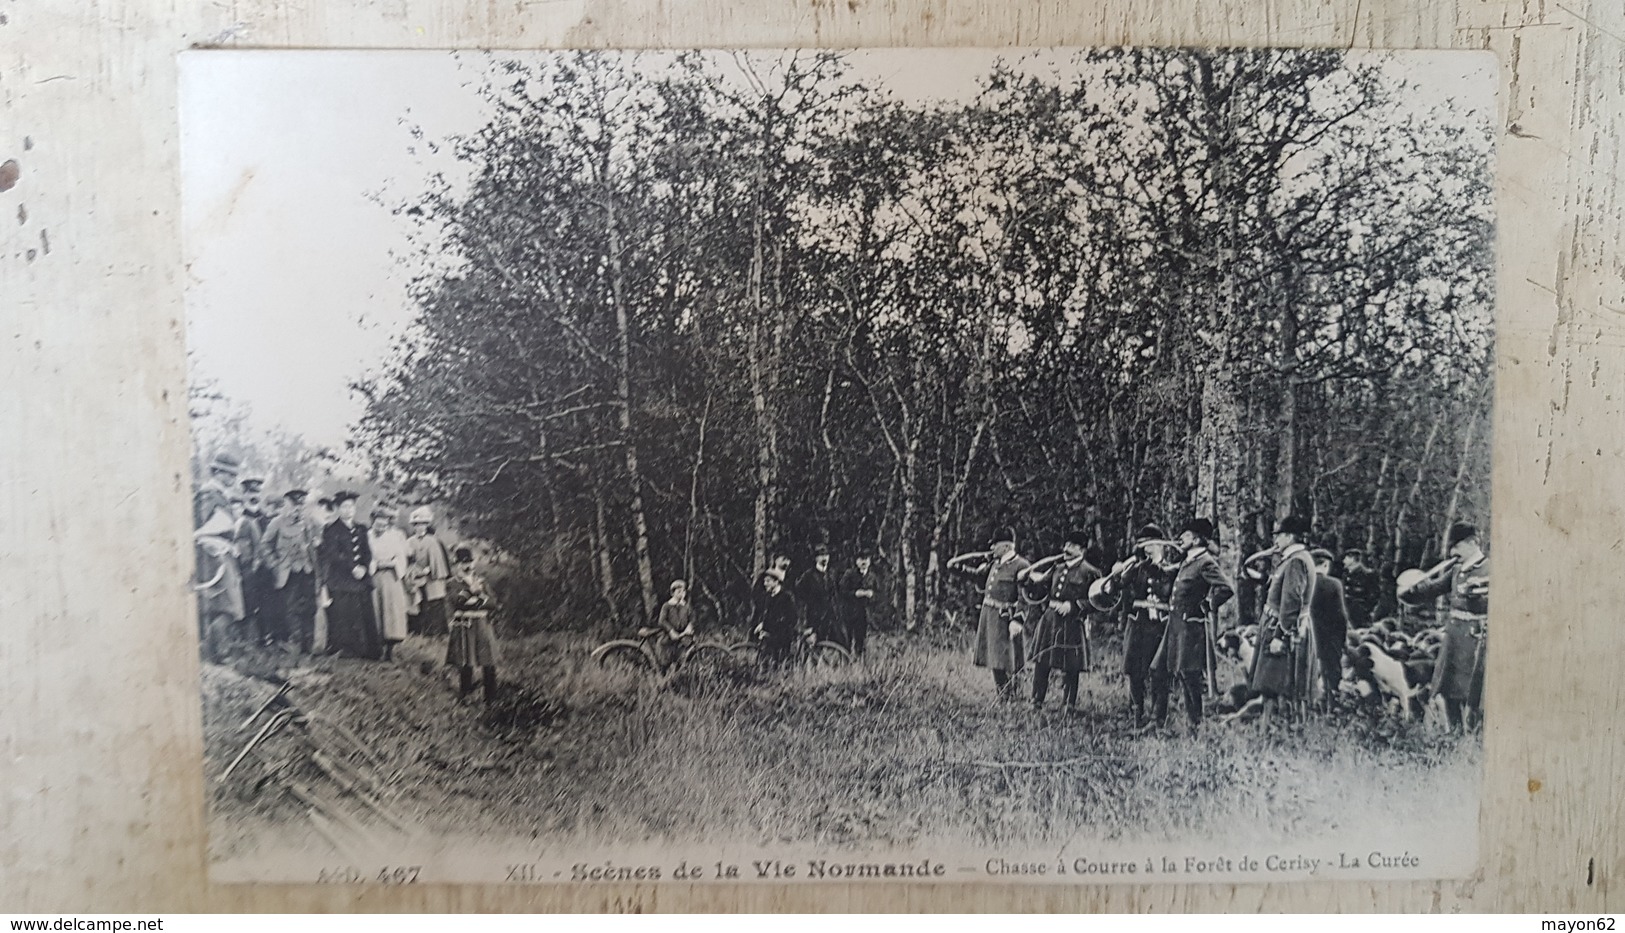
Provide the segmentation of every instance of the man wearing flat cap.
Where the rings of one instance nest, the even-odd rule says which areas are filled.
[[[1234,588],[1211,551],[1216,529],[1207,518],[1194,518],[1183,524],[1178,541],[1185,554],[1171,584],[1171,607],[1163,638],[1152,664],[1153,711],[1158,726],[1165,724],[1171,683],[1180,681],[1188,723],[1194,729],[1202,720],[1203,688],[1209,665],[1208,618],[1234,595]]]
[[[1024,639],[1026,628],[1024,615],[1018,599],[1019,574],[1031,564],[1017,553],[1015,530],[1005,527],[995,531],[989,551],[956,556],[948,562],[947,567],[983,580],[983,598],[980,610],[973,660],[976,666],[991,669],[996,689],[1000,696],[1008,698],[1016,695],[1016,676],[1025,666]]]
[[[310,654],[314,649],[318,558],[320,531],[306,514],[304,504],[309,492],[299,486],[286,491],[283,497],[287,504],[268,526],[264,542],[271,586],[280,599],[281,631],[302,654]]]
[[[1131,555],[1113,566],[1113,572],[1120,578],[1121,600],[1117,610],[1124,635],[1124,671],[1129,680],[1131,709],[1136,729],[1146,725],[1146,704],[1154,660],[1166,629],[1175,568],[1167,563],[1166,534],[1157,524],[1147,523],[1137,531]]]
[[[1257,644],[1250,679],[1251,689],[1266,698],[1266,713],[1280,699],[1295,701],[1306,699],[1312,686],[1310,679],[1318,657],[1305,642],[1313,640],[1311,618],[1315,573],[1312,559],[1304,543],[1310,531],[1309,521],[1299,516],[1289,515],[1279,520],[1275,527],[1273,545],[1280,558],[1270,576],[1265,607],[1259,623]]]
[[[1464,710],[1473,716],[1472,725],[1480,726],[1488,607],[1489,559],[1480,546],[1477,527],[1464,521],[1450,525],[1446,538],[1446,559],[1414,583],[1400,589],[1398,595],[1402,601],[1416,603],[1448,595],[1448,612],[1443,629],[1443,639],[1432,681],[1432,691],[1444,699],[1450,729],[1461,730],[1464,726]]]

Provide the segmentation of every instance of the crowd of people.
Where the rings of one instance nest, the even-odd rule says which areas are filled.
[[[399,508],[383,503],[372,510],[368,524],[359,520],[357,492],[344,490],[310,501],[311,491],[298,486],[267,496],[263,478],[244,473],[237,457],[224,453],[214,456],[194,494],[194,539],[197,547],[200,638],[205,658],[216,664],[251,645],[311,656],[321,654],[388,662],[408,633],[446,639],[446,663],[459,672],[459,696],[471,693],[478,670],[487,703],[498,697],[497,646],[490,616],[496,607],[488,587],[474,568],[474,550],[466,544],[448,548],[436,533],[432,509],[422,505],[409,512],[410,535],[398,525]]]
[[[751,600],[747,634],[758,642],[761,658],[770,663],[782,663],[791,659],[799,642],[835,642],[860,657],[866,652],[872,614],[881,589],[872,554],[860,551],[851,557],[851,564],[838,573],[833,569],[830,547],[820,544],[814,550],[812,566],[791,580],[791,559],[783,553],[774,555],[767,569],[761,574]]]
[[[474,568],[473,548],[442,543],[427,505],[410,510],[407,533],[398,525],[399,508],[381,503],[364,526],[358,518],[358,494],[346,490],[308,502],[309,490],[291,487],[275,497],[230,454],[212,459],[194,498],[201,635],[205,657],[217,662],[244,643],[387,662],[409,633],[446,638],[446,663],[459,672],[459,696],[473,692],[477,671],[488,703],[499,694],[492,594]],[[990,671],[999,696],[1019,696],[1018,675],[1032,667],[1031,705],[1043,709],[1054,674],[1061,674],[1063,709],[1078,709],[1080,674],[1091,666],[1094,624],[1112,619],[1120,628],[1131,715],[1137,729],[1166,728],[1171,696],[1178,692],[1192,730],[1204,720],[1204,695],[1214,688],[1218,611],[1237,591],[1217,556],[1216,528],[1199,516],[1183,523],[1173,539],[1154,523],[1139,528],[1131,553],[1103,572],[1101,555],[1082,531],[1066,534],[1059,553],[1033,562],[1020,555],[1012,528],[993,533],[987,550],[958,555],[946,567],[977,582],[980,593],[972,662]],[[1258,624],[1249,628],[1242,701],[1263,700],[1265,712],[1337,708],[1350,632],[1363,630],[1383,604],[1384,587],[1358,550],[1338,555],[1312,545],[1310,522],[1290,515],[1275,524],[1273,546],[1241,561],[1241,570],[1263,593]],[[747,629],[767,663],[784,663],[805,643],[835,642],[862,656],[873,616],[885,602],[873,554],[859,551],[837,572],[828,546],[819,545],[807,569],[791,580],[789,557],[777,553],[753,590]],[[1457,521],[1446,533],[1446,558],[1432,569],[1400,575],[1394,597],[1411,605],[1447,598],[1429,693],[1442,698],[1451,728],[1477,723],[1481,704],[1489,570],[1475,526]],[[685,582],[677,579],[648,630],[672,656],[695,631]]]
[[[1217,558],[1216,530],[1208,519],[1192,518],[1171,539],[1154,523],[1139,528],[1131,555],[1102,572],[1081,531],[1066,535],[1061,553],[1032,563],[1019,554],[1013,530],[995,532],[988,550],[958,555],[947,566],[979,581],[981,593],[973,662],[991,671],[998,694],[1016,697],[1018,675],[1032,661],[1032,707],[1043,708],[1053,673],[1062,673],[1064,708],[1077,709],[1079,674],[1090,665],[1091,627],[1113,617],[1123,632],[1123,662],[1136,729],[1164,728],[1175,683],[1192,731],[1203,721],[1204,696],[1215,683],[1218,610],[1237,593],[1232,580]],[[1295,711],[1336,710],[1347,664],[1350,632],[1364,630],[1383,601],[1378,577],[1356,549],[1343,554],[1343,580],[1333,574],[1336,554],[1312,544],[1310,522],[1290,515],[1275,524],[1273,546],[1243,560],[1241,571],[1264,590],[1259,622],[1248,628],[1249,652],[1242,658],[1247,674],[1234,699],[1236,705],[1260,700],[1266,717],[1283,706]],[[1474,525],[1455,521],[1446,534],[1446,557],[1430,570],[1402,573],[1394,591],[1398,602],[1415,605],[1446,598],[1428,694],[1442,698],[1449,727],[1458,730],[1480,722],[1488,604],[1488,562]]]

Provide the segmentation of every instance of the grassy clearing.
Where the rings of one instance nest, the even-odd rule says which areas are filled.
[[[996,701],[988,673],[973,667],[959,639],[877,638],[863,662],[839,669],[662,678],[600,669],[587,658],[592,643],[581,635],[545,635],[505,645],[506,698],[493,709],[456,699],[433,642],[410,640],[394,665],[323,661],[299,676],[307,703],[348,724],[393,765],[396,784],[414,817],[432,834],[533,840],[562,845],[794,844],[857,851],[952,841],[975,845],[1059,846],[1079,837],[1152,843],[1197,840],[1276,841],[1368,823],[1401,826],[1437,818],[1441,806],[1476,806],[1480,748],[1427,731],[1349,717],[1267,732],[1255,725],[1209,723],[1196,735],[1131,736],[1126,692],[1113,650],[1097,652],[1099,669],[1084,676],[1081,715],[1035,714],[1022,704]],[[269,825],[293,833],[298,810],[221,785],[214,794],[217,855],[245,852]],[[254,692],[218,672],[205,682],[211,774],[234,749],[230,733]]]

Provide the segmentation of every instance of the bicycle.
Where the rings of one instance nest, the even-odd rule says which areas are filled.
[[[657,627],[638,628],[636,638],[614,639],[596,647],[589,656],[602,668],[628,670],[646,673],[672,673],[689,666],[699,670],[716,671],[731,669],[739,665],[740,661],[729,646],[714,642],[695,642],[691,630],[679,636],[679,652],[669,660],[663,656],[657,647],[663,630]]]
[[[835,641],[819,639],[815,636],[802,636],[794,639],[791,644],[790,664],[818,668],[837,667],[854,662],[856,657],[847,647]],[[730,646],[729,650],[734,657],[753,667],[763,664],[760,640],[747,640]]]

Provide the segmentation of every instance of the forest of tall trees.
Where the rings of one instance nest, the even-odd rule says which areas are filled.
[[[497,62],[482,91],[492,118],[480,133],[448,142],[475,171],[467,190],[441,182],[397,211],[425,246],[412,292],[422,311],[385,370],[366,382],[359,450],[400,477],[406,499],[439,501],[557,595],[544,616],[646,618],[669,578],[686,577],[700,600],[731,606],[776,549],[799,556],[815,543],[879,553],[899,619],[912,626],[932,620],[944,594],[943,562],[1011,524],[1031,557],[1053,552],[1066,529],[1084,528],[1110,560],[1121,555],[1138,524],[1207,514],[1218,524],[1225,564],[1268,543],[1269,523],[1290,511],[1311,517],[1321,544],[1365,548],[1388,573],[1437,555],[1440,530],[1455,517],[1488,523],[1493,281],[1489,115],[1422,103],[1399,58],[1330,51],[1110,50],[1010,59],[983,77],[973,98],[951,103],[902,100],[837,53],[561,53]]]

